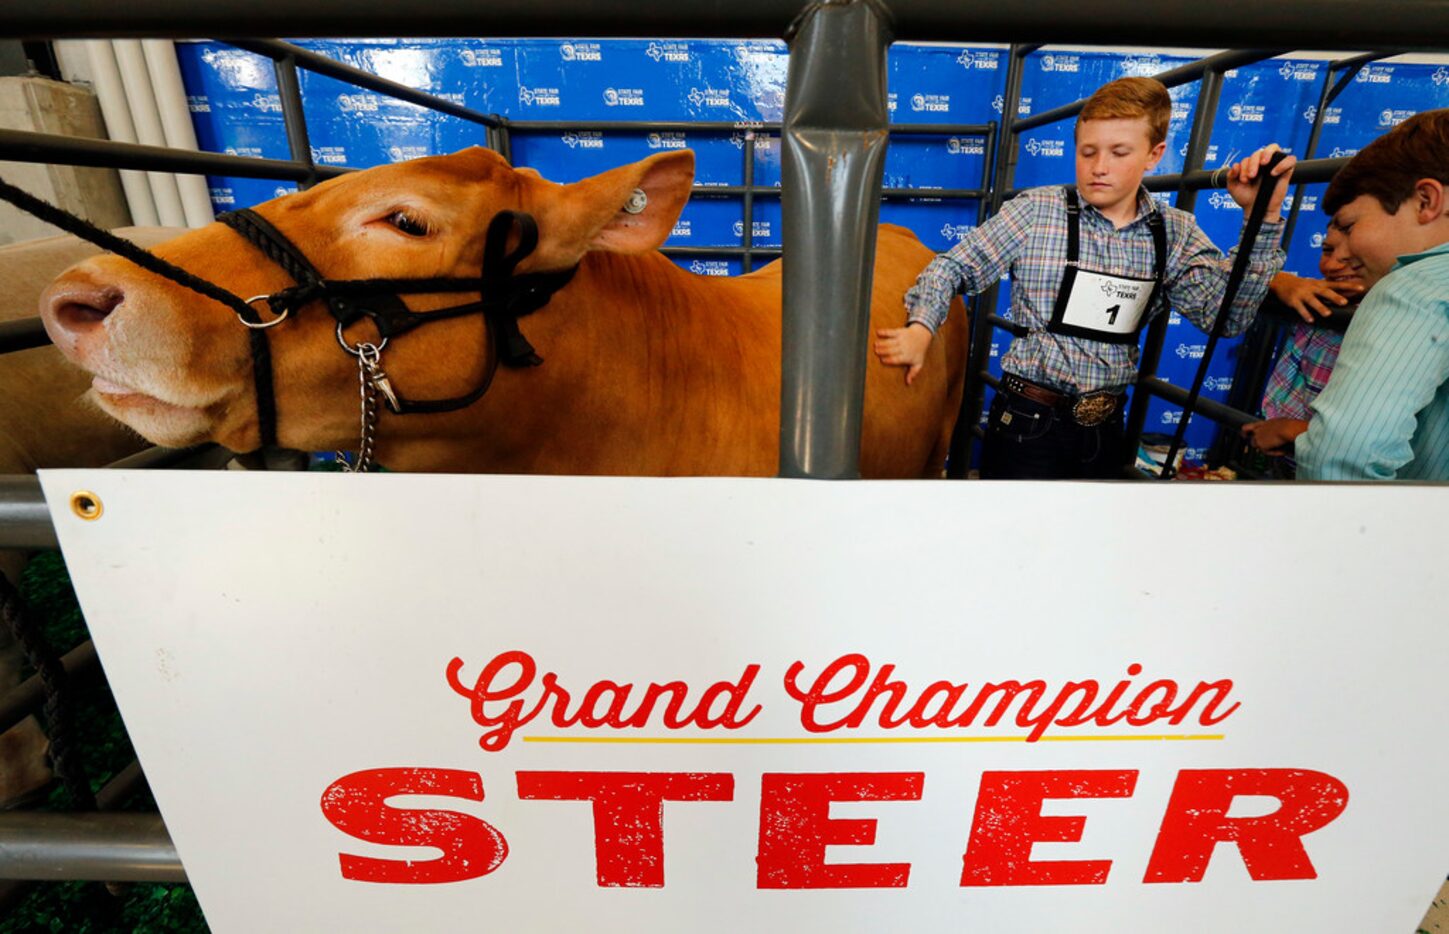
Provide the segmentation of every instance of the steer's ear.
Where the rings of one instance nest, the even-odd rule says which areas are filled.
[[[659,247],[669,236],[690,194],[694,173],[695,157],[690,149],[657,154],[636,163],[620,167],[573,184],[536,189],[533,208],[540,226],[540,245],[530,266],[541,270],[574,266],[590,249],[623,253],[643,253]],[[636,190],[644,192],[643,207],[635,213],[625,207],[639,208]]]

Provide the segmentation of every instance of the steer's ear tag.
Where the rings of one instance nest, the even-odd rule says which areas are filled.
[[[636,188],[629,197],[623,208],[624,212],[634,215],[642,213],[645,209],[648,203],[648,196],[642,189]]]

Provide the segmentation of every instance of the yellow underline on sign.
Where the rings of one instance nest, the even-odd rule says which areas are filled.
[[[1018,735],[1004,736],[920,737],[644,737],[566,736],[530,736],[522,738],[524,742],[551,743],[602,744],[717,745],[808,745],[985,743],[1027,743],[1029,737]],[[1040,737],[1034,742],[1132,742],[1155,741],[1221,741],[1226,734],[1118,734],[1114,735],[1049,735]]]

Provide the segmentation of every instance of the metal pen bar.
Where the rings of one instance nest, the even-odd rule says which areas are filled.
[[[53,549],[59,546],[49,509],[37,478],[32,475],[0,476],[0,548],[21,549]]]
[[[780,35],[800,10],[800,0],[703,0],[687,5],[659,0],[497,0],[481,7],[475,0],[434,0],[426,4],[401,4],[384,0],[208,0],[138,0],[120,5],[111,0],[52,0],[44,3],[10,3],[0,24],[0,38],[93,38],[97,37],[228,38],[257,33],[298,37],[413,36],[557,36],[563,23],[571,34],[604,37],[677,34],[726,38]],[[1370,16],[1332,15],[1351,6],[1341,2],[1325,9],[1324,0],[1275,0],[1267,12],[1261,0],[1221,0],[1207,5],[1196,0],[1160,0],[1151,4],[1128,4],[1120,0],[1036,0],[1029,4],[1002,3],[998,0],[893,0],[890,6],[896,40],[938,41],[951,35],[968,35],[979,42],[1010,42],[1025,38],[1050,43],[1165,46],[1232,47],[1250,27],[1261,44],[1309,48],[1423,48],[1427,37],[1449,36],[1449,4],[1424,0],[1377,0]]]
[[[102,811],[118,810],[148,784],[138,761],[134,761],[119,772],[96,793],[97,806]],[[4,915],[14,904],[15,906],[36,883],[35,881],[0,880],[0,917]]]
[[[511,127],[506,123],[495,130],[499,152],[511,166],[513,164],[512,141],[512,134]]]
[[[746,253],[744,246],[667,246],[660,248],[660,252],[668,256],[719,256],[744,257]],[[775,247],[752,245],[749,249],[750,255],[762,255],[779,256],[782,252],[781,247]]]
[[[1397,54],[1392,51],[1373,51],[1330,62],[1330,71],[1341,70],[1347,68],[1356,69],[1375,61]]]
[[[858,477],[870,316],[870,301],[888,124],[886,52],[892,39],[888,15],[876,0],[849,0],[809,6],[791,30],[784,128],[781,135],[783,239],[789,254],[782,271],[783,302],[779,454],[779,474],[788,477],[843,479]]]
[[[275,40],[249,39],[231,39],[228,43],[238,48],[268,57],[277,62],[289,59],[307,70],[400,100],[489,127],[499,127],[503,121],[496,115],[484,114],[441,97],[406,86],[286,42]]]
[[[881,195],[883,199],[966,200],[982,198],[990,192],[984,189],[902,188],[882,188]],[[722,185],[698,184],[691,188],[691,197],[722,197],[731,196],[780,197],[781,186]]]
[[[1315,110],[1309,138],[1301,157],[1303,161],[1312,159],[1321,136],[1326,111],[1330,101],[1333,82],[1334,69],[1331,63],[1326,70],[1319,100]],[[1286,253],[1289,248],[1301,208],[1306,183],[1299,175],[1296,182],[1290,210],[1285,224],[1281,247]]]
[[[138,761],[134,760],[114,776],[96,795],[98,808],[103,811],[115,810],[124,806],[129,799],[146,787],[147,781]]]
[[[216,444],[208,443],[179,448],[152,447],[106,465],[106,469],[162,469],[172,467],[220,467],[235,456],[232,452]]]
[[[1199,397],[1194,406],[1194,414],[1202,414],[1213,420],[1236,428],[1259,419],[1255,416],[1211,399]],[[1145,390],[1142,395],[1153,395],[1177,405],[1185,405],[1190,394],[1188,390],[1154,376],[1147,376],[1140,379],[1137,385],[1139,390]]]
[[[672,121],[626,120],[611,121],[595,120],[568,121],[564,120],[520,120],[508,119],[504,124],[511,130],[521,132],[651,132],[690,132],[715,134],[741,132],[748,130],[777,134],[780,130],[780,123],[740,121]]]
[[[987,322],[991,327],[1001,329],[1007,331],[1015,336],[1019,336],[1027,329],[1023,326],[994,312],[988,312],[985,316]]]
[[[317,176],[300,91],[295,56],[288,54],[276,58],[273,63],[284,122],[284,128],[292,160],[306,165],[309,169],[308,177],[299,181],[299,188],[304,191],[317,183]]]
[[[754,180],[756,138],[753,131],[747,131],[742,149],[744,194],[742,213],[742,272],[746,274],[752,271],[752,259],[755,187]]]
[[[995,131],[995,124],[893,124],[887,129],[891,135],[918,135],[984,137]]]
[[[0,354],[41,347],[50,344],[50,339],[44,328],[42,320],[37,317],[0,322]]]
[[[1184,162],[1184,172],[1176,178],[1177,207],[1189,213],[1194,211],[1197,190],[1188,184],[1188,178],[1204,164],[1219,101],[1223,80],[1222,72],[1215,68],[1204,71]],[[1146,380],[1155,379],[1171,314],[1161,312],[1148,325],[1139,363],[1136,384],[1140,387]],[[1126,421],[1122,457],[1124,468],[1134,463],[1145,423],[1150,392],[1133,392]],[[1168,185],[1158,188],[1148,185],[1148,190],[1161,190],[1174,186]],[[1157,182],[1170,177],[1153,177],[1150,181]],[[1206,176],[1211,183],[1211,173],[1200,173]]]
[[[978,351],[973,342],[966,349],[966,371],[962,375],[961,402],[956,409],[956,421],[951,427],[951,439],[946,456],[946,477],[953,479],[964,479],[971,469],[971,439],[985,439],[980,424],[981,405],[980,400],[971,408],[972,366]],[[995,143],[998,128],[993,124],[988,132],[981,161],[981,187],[985,194],[977,204],[977,224],[981,224],[987,215],[987,199],[991,189],[991,171],[995,164]],[[981,295],[973,295],[966,305],[966,325],[973,335],[982,309]],[[990,373],[983,371],[986,385],[993,385]]]
[[[1201,79],[1207,72],[1214,70],[1222,72],[1277,56],[1288,50],[1229,50],[1151,76],[1169,88],[1185,84]],[[1088,98],[1081,99],[1028,117],[1015,120],[1012,125],[1013,132],[1019,133],[1076,116],[1084,107]]]
[[[973,298],[968,360],[960,408],[951,440],[947,471],[948,479],[963,479],[968,476],[974,438],[984,403],[985,385],[976,374],[985,371],[992,331],[985,312],[994,312],[999,299],[1000,285],[994,282],[989,289]],[[1010,187],[1016,161],[1018,137],[1011,127],[1020,106],[1020,95],[1025,58],[1039,46],[1017,45],[1010,48],[1003,98],[1001,123],[995,133],[988,137],[989,158],[985,160],[985,171],[990,172],[989,195],[978,215],[979,223],[983,223],[1004,204],[1004,192]]]
[[[322,179],[356,170],[337,166],[310,166],[303,162],[235,156],[213,153],[26,131],[0,129],[0,160],[172,172],[184,174],[205,174],[286,180],[302,182],[314,173]]]
[[[112,812],[58,813],[13,811],[0,813],[0,879],[57,881],[74,880],[153,882],[186,882],[186,876],[160,814]]]
[[[781,130],[781,123],[741,121],[620,121],[508,120],[504,123],[513,130],[527,132],[664,132],[727,133],[752,131],[770,136],[777,136]],[[984,137],[995,128],[993,124],[891,124],[886,131],[893,135],[908,135]]]
[[[1200,190],[1226,187],[1225,174],[1200,168],[1185,173],[1154,176],[1144,179],[1144,187],[1151,191],[1177,190],[1181,192],[1192,194]],[[1328,181],[1351,160],[1347,157],[1304,160],[1294,168],[1294,176],[1310,183]]]
[[[41,676],[36,673],[14,687],[0,699],[0,734],[4,733],[29,716],[39,711],[45,700],[45,689]],[[99,672],[98,657],[93,643],[89,639],[64,655],[60,661],[71,683]]]
[[[902,199],[931,200],[981,199],[990,193],[984,188],[970,189],[897,188],[886,188],[881,191],[882,198],[894,200]]]

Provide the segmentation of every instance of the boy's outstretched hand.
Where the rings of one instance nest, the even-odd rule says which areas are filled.
[[[1246,210],[1250,208],[1256,195],[1259,171],[1280,148],[1277,144],[1270,144],[1230,167],[1227,173],[1227,185],[1228,191],[1236,203]],[[1297,157],[1287,156],[1273,171],[1273,177],[1278,180],[1267,209],[1265,220],[1273,221],[1279,218],[1281,208]]]
[[[1308,421],[1279,417],[1244,425],[1241,430],[1243,436],[1256,449],[1266,454],[1276,456],[1285,454],[1288,448],[1308,427]]]
[[[1363,284],[1357,281],[1338,281],[1304,278],[1288,273],[1279,273],[1270,282],[1270,290],[1282,302],[1297,312],[1302,319],[1310,324],[1315,321],[1315,316],[1328,317],[1332,312],[1326,303],[1343,308],[1366,293]]]
[[[903,328],[877,329],[874,351],[883,365],[907,367],[905,378],[906,385],[910,386],[924,365],[926,352],[934,336],[927,326],[919,324],[910,324]]]

